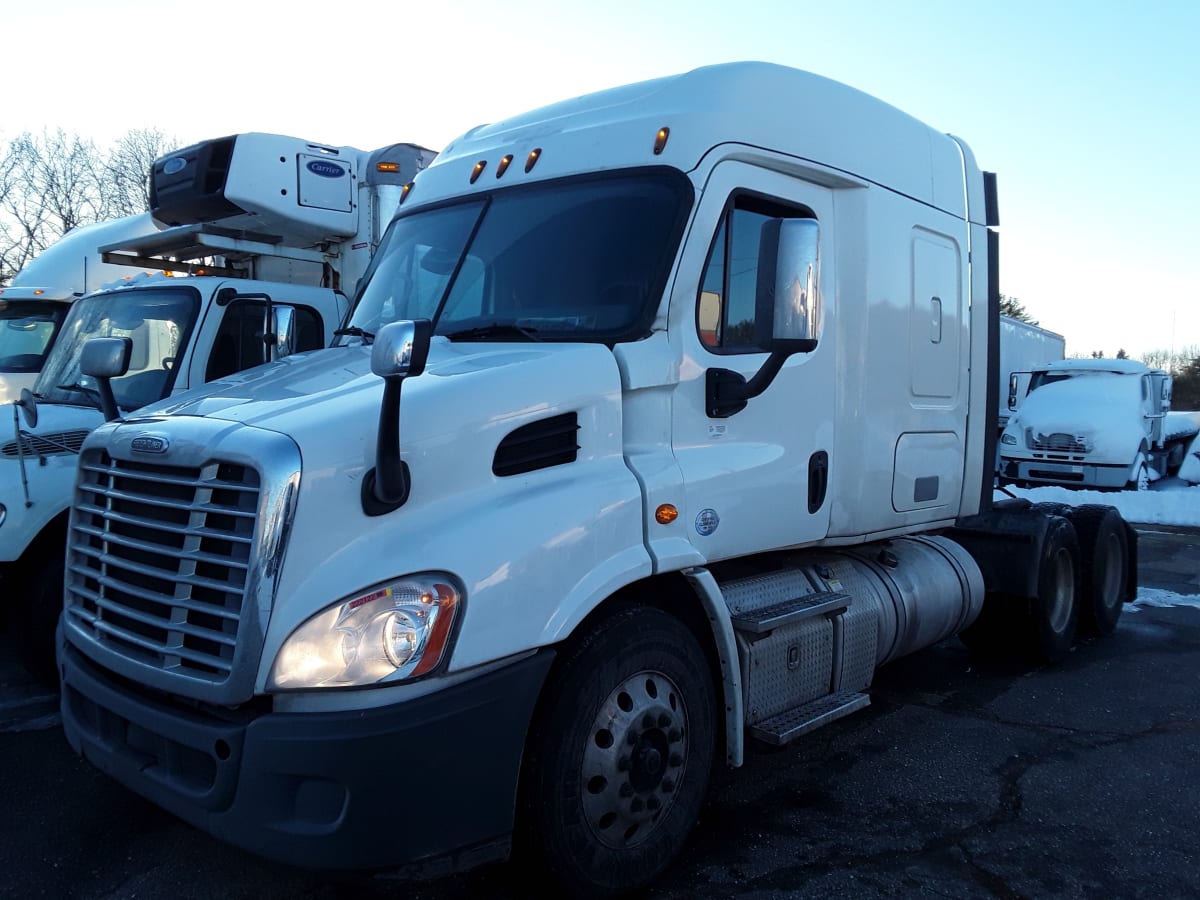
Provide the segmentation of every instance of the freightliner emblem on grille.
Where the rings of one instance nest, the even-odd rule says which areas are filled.
[[[166,452],[169,447],[169,443],[166,439],[159,437],[143,435],[135,438],[131,441],[131,450],[136,452],[162,454]]]

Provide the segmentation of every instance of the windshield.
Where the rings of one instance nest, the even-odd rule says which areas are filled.
[[[0,371],[16,373],[34,373],[40,370],[49,348],[69,307],[64,302],[26,301],[0,301]]]
[[[93,406],[97,398],[95,381],[79,371],[82,347],[87,340],[98,337],[128,337],[133,341],[128,375],[112,379],[111,384],[118,407],[129,411],[165,397],[174,381],[174,366],[197,314],[199,299],[194,287],[156,289],[119,290],[91,295],[74,303],[35,386],[34,392],[40,400]]]
[[[424,318],[436,321],[434,332],[460,341],[518,337],[537,340],[613,342],[641,337],[647,331],[663,289],[688,209],[691,185],[681,174],[664,169],[551,182],[497,192],[400,216],[392,224],[372,262],[345,333],[352,336],[374,335],[382,325],[399,320]]]

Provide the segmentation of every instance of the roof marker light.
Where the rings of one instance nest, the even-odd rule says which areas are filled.
[[[501,159],[496,172],[496,179],[502,177],[514,159],[512,154],[508,154]]]
[[[397,205],[401,205],[410,193],[414,183],[411,180],[402,187],[400,198]]]
[[[400,163],[385,161],[381,161],[376,164],[376,169],[378,172],[391,173],[398,173],[400,170]]]
[[[653,151],[655,155],[659,155],[663,152],[670,134],[670,129],[667,127],[663,127],[658,130],[654,144]]]
[[[534,148],[529,154],[526,161],[524,169],[526,173],[529,173],[538,161],[542,152],[541,148]]]
[[[469,180],[471,184],[475,183],[487,166],[486,160],[481,160],[475,164],[475,165]]]

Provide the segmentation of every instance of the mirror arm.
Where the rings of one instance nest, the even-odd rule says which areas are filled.
[[[107,422],[118,420],[120,415],[110,381],[108,376],[92,376],[96,378],[97,386],[102,412]]]
[[[408,498],[410,483],[408,468],[401,458],[399,434],[400,416],[400,394],[404,378],[400,375],[385,378],[377,445],[377,463],[374,482],[374,495],[379,502],[397,507],[403,504]]]
[[[749,401],[763,393],[775,379],[787,359],[796,350],[776,350],[771,353],[755,375],[747,382],[744,376],[737,372],[726,369],[708,369],[706,377],[706,401],[707,413],[710,418],[727,418],[741,411]]]

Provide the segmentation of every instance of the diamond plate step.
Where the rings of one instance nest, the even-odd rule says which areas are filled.
[[[799,706],[750,727],[751,736],[764,742],[775,745],[783,745],[809,732],[867,706],[870,701],[868,694],[857,692],[839,692]]]
[[[732,624],[736,630],[748,633],[761,634],[792,623],[821,615],[838,612],[847,608],[851,599],[848,594],[840,592],[811,594],[779,603],[760,609],[747,612],[732,616]]]

